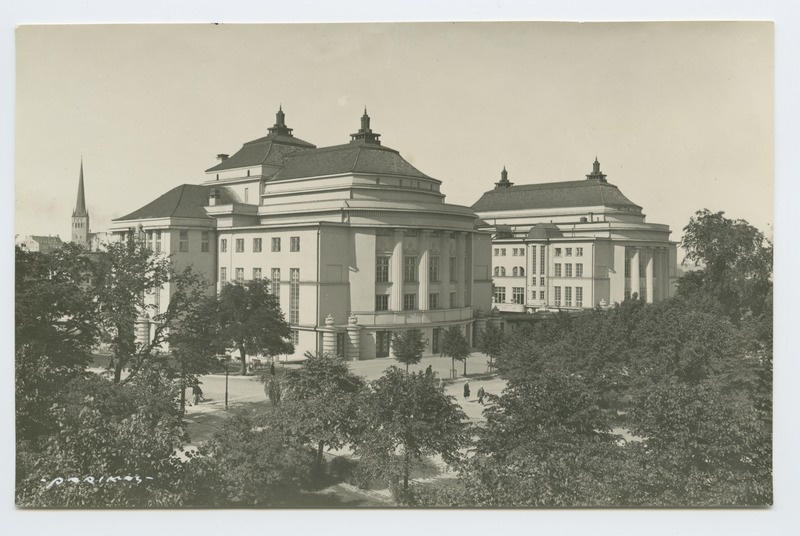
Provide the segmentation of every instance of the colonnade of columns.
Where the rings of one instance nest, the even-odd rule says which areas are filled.
[[[669,292],[669,252],[667,248],[632,247],[633,252],[630,258],[630,295],[636,294],[644,297],[647,303],[651,303],[656,299],[660,300],[667,299]],[[645,282],[644,295],[641,288],[640,255],[644,263],[644,276]]]

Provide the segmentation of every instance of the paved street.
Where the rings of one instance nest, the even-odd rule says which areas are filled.
[[[487,357],[480,353],[473,353],[467,361],[467,380],[470,384],[471,395],[469,399],[463,398],[463,363],[456,361],[457,379],[450,379],[451,360],[445,357],[433,356],[424,357],[420,363],[409,367],[409,371],[423,371],[430,365],[437,378],[445,378],[445,392],[455,398],[472,422],[481,420],[483,406],[477,402],[477,391],[482,384],[487,393],[500,394],[504,386],[504,381],[495,375],[487,374]],[[215,430],[219,428],[228,414],[225,410],[225,375],[209,375],[200,378],[205,400],[196,406],[187,405],[186,419],[192,445],[197,445],[211,437]],[[267,406],[267,398],[262,384],[257,377],[250,376],[244,377],[230,375],[228,379],[228,396],[229,408],[257,405]],[[352,361],[348,363],[352,371],[370,380],[379,378],[385,369],[393,365],[403,368],[393,357],[360,361]],[[277,368],[285,367],[289,368],[298,367],[300,364],[288,364],[278,363]],[[191,389],[187,389],[187,401],[191,401]]]

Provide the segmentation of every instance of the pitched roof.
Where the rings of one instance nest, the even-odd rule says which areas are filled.
[[[116,218],[112,221],[173,217],[192,218],[204,218],[208,217],[204,207],[208,205],[208,196],[215,187],[220,195],[219,204],[230,204],[236,201],[228,189],[223,187],[184,184],[174,188],[137,210],[120,218]]]
[[[315,148],[315,145],[288,134],[272,132],[266,136],[243,144],[242,148],[230,157],[216,165],[206,170],[206,172],[211,172],[263,164],[281,166],[283,165],[288,154],[298,150]]]
[[[478,201],[472,205],[472,209],[479,213],[492,211],[597,206],[624,206],[642,208],[625,197],[615,185],[595,179],[558,182],[502,187],[496,188],[484,193]]]
[[[414,167],[399,155],[398,151],[378,144],[361,141],[355,141],[347,144],[302,151],[291,154],[287,157],[285,167],[275,175],[274,180],[289,179],[346,173],[367,173],[381,175],[397,175],[415,178],[432,179]]]
[[[62,243],[62,241],[59,236],[49,236],[35,235],[31,235],[30,238],[35,241],[41,245],[46,244],[54,245],[58,245]]]

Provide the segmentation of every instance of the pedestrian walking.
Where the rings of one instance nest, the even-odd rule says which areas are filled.
[[[199,405],[200,400],[204,400],[202,390],[199,385],[199,382],[192,383],[192,389],[193,401],[194,405]]]
[[[465,399],[469,399],[470,393],[470,389],[468,381],[465,381],[463,389],[463,394]]]
[[[483,405],[484,403],[483,399],[485,395],[485,391],[482,384],[477,392],[478,400],[478,402]]]

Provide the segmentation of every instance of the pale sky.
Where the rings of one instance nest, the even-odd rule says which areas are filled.
[[[471,205],[497,181],[504,164],[516,184],[583,179],[596,154],[609,181],[644,209],[648,222],[669,224],[677,241],[692,212],[707,207],[746,220],[773,236],[773,29],[770,23],[416,23],[412,24],[170,25],[30,26],[17,29],[16,232],[20,234],[57,234],[68,238],[82,154],[92,231],[107,229],[111,219],[133,211],[178,184],[202,182],[217,153],[234,153],[242,143],[265,135],[280,104],[296,136],[323,147],[347,142],[366,106],[384,144],[395,149],[420,170],[442,181],[448,203]]]

